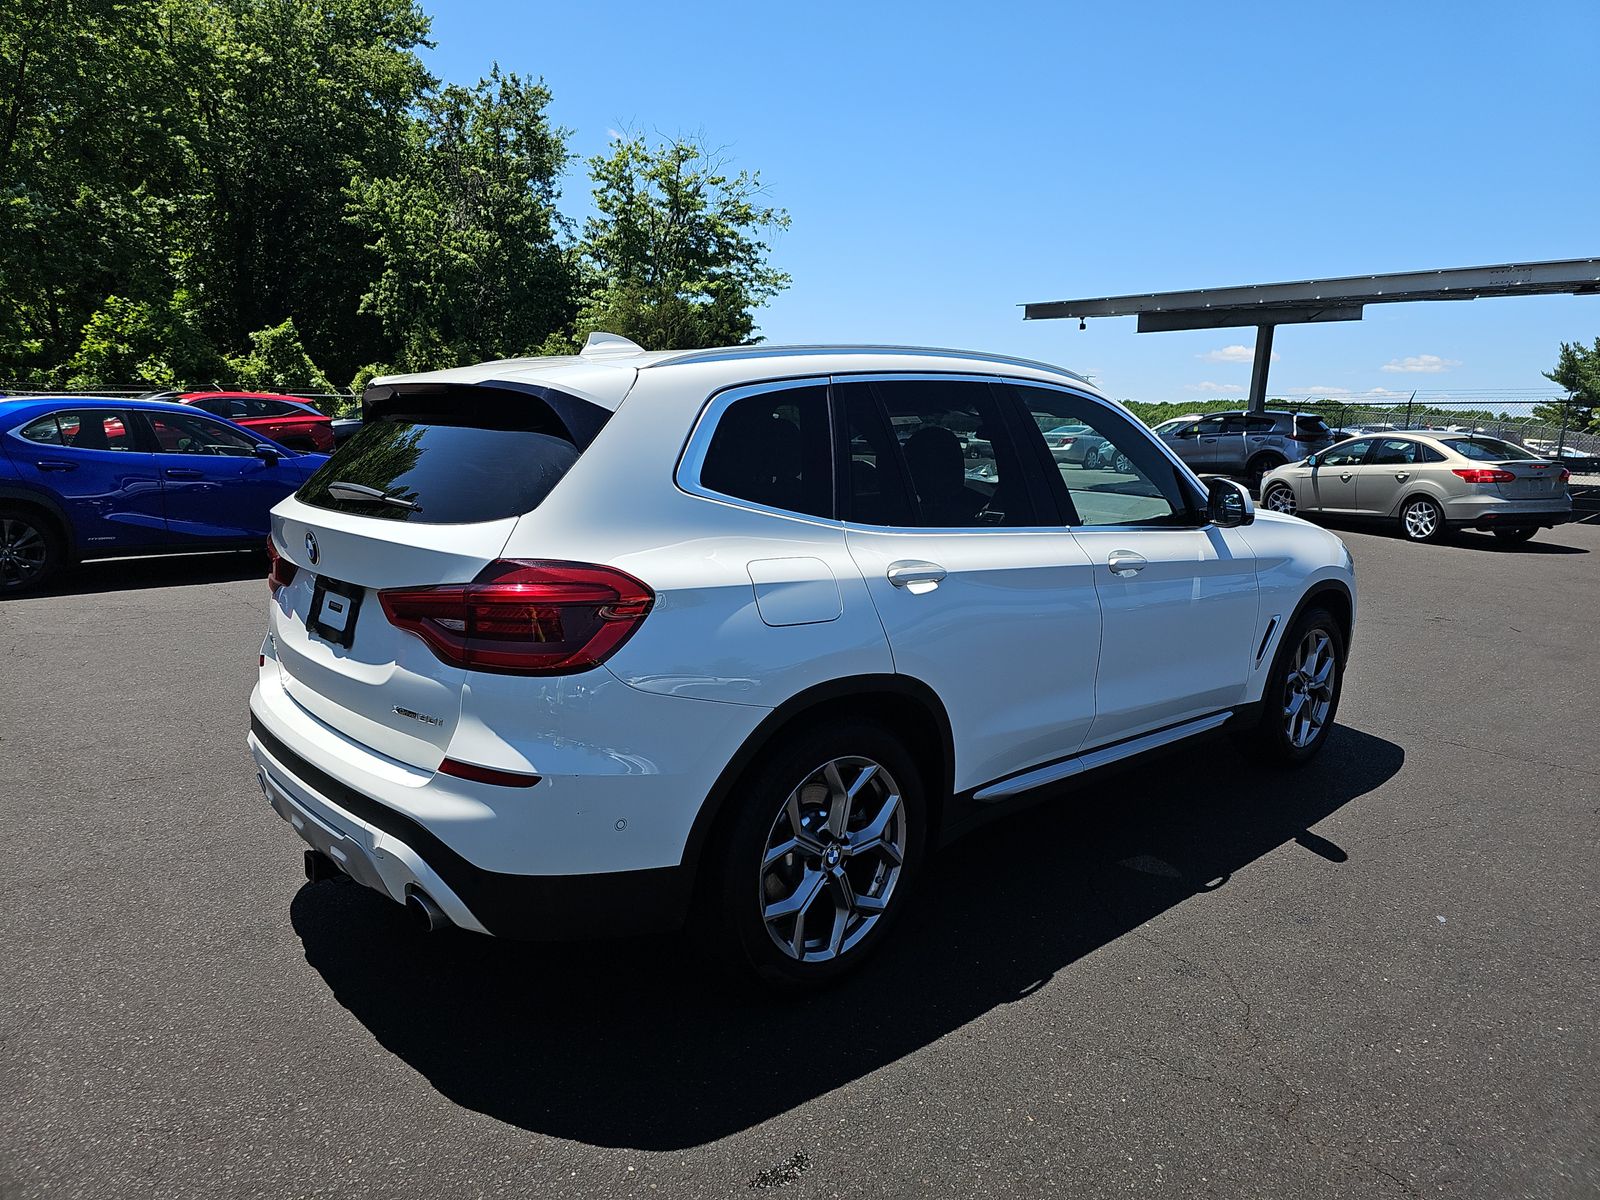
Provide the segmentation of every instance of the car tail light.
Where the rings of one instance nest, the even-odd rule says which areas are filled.
[[[1468,482],[1477,484],[1506,483],[1514,481],[1516,477],[1513,472],[1498,469],[1480,468],[1460,468],[1452,470],[1454,474]]]
[[[296,564],[282,556],[269,534],[267,541],[267,551],[269,559],[269,570],[267,578],[270,592],[274,594],[281,588],[289,586],[295,578],[298,568]]]
[[[652,589],[626,573],[604,566],[539,560],[499,560],[489,565],[472,583],[381,590],[377,595],[389,623],[419,636],[441,661],[473,670],[506,674],[549,675],[575,673],[596,666],[617,650],[640,625],[654,603]]]
[[[1328,436],[1325,431],[1302,430],[1293,431],[1289,436],[1291,440],[1306,442],[1312,442],[1322,440]]]
[[[1571,477],[1571,471],[1563,466],[1560,470],[1558,478],[1559,482],[1564,484],[1570,481]]]

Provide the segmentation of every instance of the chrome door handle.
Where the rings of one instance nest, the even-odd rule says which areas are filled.
[[[937,564],[919,560],[901,560],[890,564],[886,572],[887,580],[897,588],[909,589],[913,594],[921,594],[934,589],[947,575],[946,570]]]
[[[197,469],[172,467],[165,470],[166,477],[174,479],[200,479],[204,477],[203,472]]]
[[[1352,473],[1341,473],[1340,476],[1341,481],[1348,482],[1353,478]]]
[[[75,470],[77,463],[66,462],[55,460],[38,460],[35,465],[39,470],[51,472],[65,472]]]
[[[1409,472],[1395,472],[1395,478],[1399,481],[1405,481],[1409,476]]]
[[[1148,564],[1148,560],[1143,556],[1128,550],[1116,550],[1110,554],[1107,565],[1113,574],[1125,578],[1134,576]]]

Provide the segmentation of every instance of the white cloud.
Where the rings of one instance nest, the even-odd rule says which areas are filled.
[[[1460,365],[1460,361],[1447,359],[1431,354],[1421,354],[1393,360],[1383,365],[1381,370],[1393,373],[1440,373]]]
[[[1330,396],[1351,394],[1351,389],[1328,385],[1315,385],[1309,387],[1285,389],[1286,394],[1293,395],[1299,395]]]
[[[616,141],[620,141],[624,140],[623,134],[614,128],[608,127],[606,131],[610,139]]]
[[[1210,393],[1217,396],[1225,396],[1243,394],[1246,389],[1241,385],[1205,381],[1185,386],[1186,390]]]
[[[1254,357],[1254,351],[1252,347],[1241,345],[1230,345],[1195,356],[1203,360],[1213,362],[1246,363],[1252,362]],[[1272,361],[1278,361],[1279,355],[1274,352],[1271,356]]]
[[[1364,396],[1378,399],[1407,397],[1411,394],[1405,391],[1388,389],[1384,387],[1374,387],[1363,393]]]

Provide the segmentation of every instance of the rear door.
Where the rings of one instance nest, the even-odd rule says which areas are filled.
[[[145,450],[126,410],[111,407],[84,405],[56,410],[8,433],[7,452],[23,481],[58,498],[69,515],[79,547],[89,552],[157,546],[167,539],[158,469],[154,455]]]
[[[1354,468],[1358,477],[1357,492],[1360,510],[1367,515],[1383,516],[1393,513],[1410,486],[1420,462],[1426,462],[1430,454],[1436,462],[1442,458],[1414,439],[1397,437],[1375,439],[1372,450],[1364,463]]]
[[[1202,419],[1180,429],[1167,439],[1179,457],[1197,473],[1216,472],[1223,417],[1217,415]]]
[[[384,755],[430,771],[437,766],[458,724],[467,671],[437,658],[421,637],[388,623],[378,593],[381,589],[469,583],[499,557],[521,514],[533,511],[579,457],[578,439],[537,396],[519,395],[502,411],[473,410],[471,397],[447,392],[367,423],[272,515],[272,537],[279,552],[297,566],[292,582],[275,594],[271,620],[283,685],[290,696],[322,722]],[[393,504],[336,486],[342,483],[394,498]],[[584,445],[603,422],[603,414],[581,439]],[[568,398],[572,405],[604,412],[586,402]]]
[[[896,670],[930,685],[944,701],[952,726],[959,731],[956,788],[962,790],[1079,750],[1093,722],[1095,673],[1100,641],[1100,612],[1088,557],[1050,512],[1040,512],[1038,466],[1028,467],[1019,450],[1015,419],[1006,415],[1007,400],[984,380],[933,376],[836,377],[833,387],[846,542],[887,632]],[[990,450],[976,467],[962,454],[963,437]],[[1035,428],[1042,458],[1054,460]]]

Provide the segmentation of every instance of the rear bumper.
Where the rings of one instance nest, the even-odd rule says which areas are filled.
[[[1447,523],[1454,526],[1486,531],[1498,528],[1547,528],[1571,521],[1573,516],[1571,508],[1559,509],[1546,508],[1520,509],[1505,507],[1485,510],[1465,518],[1447,517]]]
[[[674,928],[682,925],[691,895],[692,873],[682,866],[574,875],[521,875],[487,870],[469,862],[413,818],[330,776],[290,748],[252,712],[249,744],[268,803],[312,848],[328,855],[351,879],[404,904],[414,891],[424,892],[458,927],[497,936],[541,940],[628,935]]]

